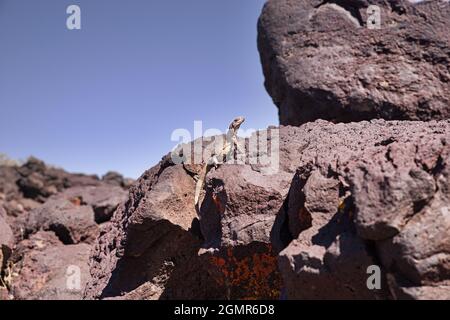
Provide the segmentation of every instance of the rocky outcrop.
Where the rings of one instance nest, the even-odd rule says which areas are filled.
[[[23,225],[26,234],[34,233],[40,230],[53,231],[64,244],[74,244],[82,242],[87,243],[92,243],[98,235],[99,231],[98,223],[106,222],[110,219],[112,214],[119,204],[127,198],[127,193],[122,188],[108,185],[93,187],[95,186],[82,187],[76,187],[68,189],[57,195],[52,197],[40,207],[30,212]]]
[[[12,270],[13,276],[11,282],[11,293],[15,299],[22,300],[77,300],[81,299],[84,286],[89,279],[88,262],[90,246],[86,244],[69,245],[65,245],[51,232],[44,232],[40,231],[18,244],[12,259],[14,266]]]
[[[14,242],[14,239],[12,231],[9,225],[6,220],[7,216],[5,211],[1,206],[0,208],[0,247],[4,247],[2,246],[8,247],[11,249]]]
[[[317,298],[414,298],[448,299],[450,295],[449,261],[450,225],[448,210],[448,167],[449,155],[447,122],[372,122],[370,128],[363,123],[329,126],[327,130],[338,132],[344,127],[340,138],[331,138],[327,150],[319,146],[327,138],[313,139],[317,159],[323,163],[313,168],[300,165],[294,177],[286,206],[288,229],[293,241],[278,254],[288,298],[312,299]],[[450,4],[446,1],[393,1],[373,0],[361,1],[269,0],[264,7],[258,26],[258,45],[266,81],[266,88],[278,107],[281,124],[300,125],[320,118],[340,123],[378,118],[404,120],[439,120],[450,118],[450,32]],[[365,282],[367,265],[382,266],[384,291],[368,290]],[[376,5],[380,9],[381,29],[369,26],[369,5]],[[359,145],[352,147],[344,142],[352,134]],[[316,121],[300,128],[312,128],[312,132],[322,127]]]
[[[120,174],[116,172],[112,171],[109,171],[111,172],[107,172],[103,177],[102,175],[102,181],[110,185],[114,185],[127,189],[134,183],[134,180],[129,178],[125,178]]]
[[[44,202],[49,197],[68,188],[78,186],[93,186],[100,185],[99,177],[80,174],[72,174],[60,169],[48,166],[43,162],[34,158],[30,158],[24,165],[18,168],[18,172],[21,177],[17,180],[17,184],[25,198],[29,198],[34,199],[40,202]]]
[[[258,45],[266,81],[265,86],[279,109],[280,123],[286,125],[298,125],[317,119],[324,119],[336,122],[346,122],[382,118],[390,120],[433,120],[450,118],[450,21],[450,3],[446,1],[426,1],[414,4],[406,0],[334,0],[330,1],[312,0],[268,0],[259,21]],[[368,29],[368,5],[377,5],[380,9],[381,29]]]
[[[297,127],[279,127],[279,170],[270,175],[249,159],[245,164],[225,164],[208,174],[206,193],[197,215],[192,204],[195,183],[190,172],[167,156],[155,167],[146,172],[131,190],[129,198],[116,212],[112,221],[98,239],[90,262],[92,278],[87,287],[85,298],[160,299],[189,298],[248,298],[329,299],[350,298],[354,299],[421,298],[432,296],[448,298],[449,271],[448,238],[450,225],[448,217],[449,193],[448,183],[450,122],[390,122],[376,121],[336,125],[323,120]],[[379,266],[381,270],[381,288],[370,290],[367,285],[369,266]],[[267,144],[276,146],[272,136]]]
[[[97,232],[91,232],[96,223],[102,223],[108,221],[120,202],[126,198],[127,190],[131,181],[116,173],[108,173],[101,181],[95,176],[89,176],[81,174],[72,174],[60,169],[48,166],[43,162],[35,158],[30,158],[23,166],[0,166],[0,203],[6,210],[10,223],[17,238],[22,239],[24,232],[34,232],[39,229],[47,230],[50,224],[54,228],[68,228],[68,224],[81,224],[78,228],[83,229],[82,225],[89,226],[81,233],[91,233],[91,235],[83,235],[82,238],[86,236],[92,241],[95,237]],[[66,209],[66,214],[59,215],[59,209]],[[85,216],[83,221],[76,222],[77,218]],[[65,223],[61,224],[61,220],[68,219]],[[70,242],[74,239],[65,239]],[[49,200],[45,205],[40,205]],[[95,223],[90,221],[95,218]]]
[[[246,152],[209,171],[199,207],[194,206],[197,165],[189,164],[189,151],[177,149],[147,171],[134,183],[111,171],[103,177],[70,174],[31,158],[24,166],[0,166],[0,299],[394,299],[450,299],[450,119],[450,52],[449,23],[450,5],[448,1],[427,1],[416,4],[401,0],[268,0],[259,22],[258,43],[268,90],[279,110],[281,126],[258,132],[245,139]],[[381,29],[368,28],[368,5],[377,5],[381,11]],[[201,139],[183,146],[194,152],[208,153],[218,136],[198,149]]]
[[[92,243],[100,233],[101,223],[107,222],[116,208],[127,196],[127,192],[120,187],[109,185],[70,188],[49,198],[45,203],[33,210],[23,219],[18,218],[14,220],[15,227],[23,230],[24,240],[19,242],[13,252],[13,257],[11,261],[14,267],[8,271],[8,275],[15,275],[10,281],[10,293],[16,299],[42,299],[46,300],[63,299],[80,299],[86,283],[89,278],[88,263]],[[74,278],[74,288],[70,285],[71,277],[75,277],[81,274],[78,280]]]
[[[91,273],[96,275],[89,284],[87,297],[111,298],[123,293],[130,299],[142,298],[149,299],[180,298],[184,296],[218,298],[222,297],[219,291],[207,290],[214,284],[207,272],[201,272],[204,259],[196,256],[201,243],[199,236],[195,210],[188,203],[193,203],[193,196],[185,191],[193,187],[194,183],[191,177],[184,171],[182,166],[174,167],[166,161],[145,173],[138,184],[131,188],[129,199],[118,208],[112,222],[106,226],[95,247],[96,256],[91,260]],[[129,231],[127,235],[129,246],[125,257],[117,264],[118,257],[123,256],[123,243],[125,239],[125,229]],[[176,286],[177,282],[184,282],[187,286]]]
[[[38,208],[30,212],[27,219],[24,224],[24,228],[27,235],[35,233],[40,230],[53,231],[60,240],[65,244],[71,244],[83,242],[91,243],[97,237],[99,229],[94,219],[94,212],[90,206],[83,205],[64,199],[58,198],[49,200],[44,204]]]
[[[381,264],[384,270],[394,297],[401,297],[394,291],[406,289],[421,293],[410,297],[419,298],[448,285],[448,263],[450,258],[448,251],[450,225],[449,216],[445,213],[448,207],[448,189],[449,133],[435,122],[425,125],[417,122],[416,138],[412,135],[407,138],[402,134],[397,133],[378,142],[374,141],[373,147],[366,150],[355,159],[343,163],[346,181],[351,194],[342,204],[342,208],[330,221],[329,217],[319,224],[324,238],[317,236],[314,244],[307,236],[310,231],[304,232],[281,253],[282,269],[296,271],[297,283],[291,278],[286,282],[294,298],[314,298],[313,292],[326,288],[328,296],[338,277],[338,283],[342,282],[341,277],[347,277],[346,285],[335,291],[334,298],[368,298],[359,290],[355,290],[355,283],[365,287],[366,267],[372,264]],[[356,233],[360,239],[356,239],[351,235],[339,236],[331,242],[330,233],[334,236],[337,232],[333,223],[334,219],[349,219],[345,216],[338,216],[346,211],[352,215]],[[308,213],[308,185],[304,185],[304,195],[299,198],[304,199],[306,211],[299,210],[301,220],[315,220]],[[320,287],[317,275],[322,273],[335,279]],[[322,190],[320,198],[324,200],[337,192],[327,187]],[[390,124],[394,132],[405,129],[404,123]],[[438,135],[428,135],[426,126],[433,128]],[[431,288],[422,288],[430,279],[434,279]],[[321,243],[328,243],[326,250],[320,247]],[[304,287],[312,289],[305,294]],[[421,287],[421,290],[412,290],[413,287]],[[448,298],[448,294],[439,298]],[[323,182],[318,185],[327,186]],[[420,132],[421,126],[425,131]]]
[[[28,161],[21,166],[0,166],[0,203],[4,205],[8,215],[17,216],[22,213],[27,212],[37,207],[51,197],[67,189],[78,187],[78,191],[83,188],[113,186],[121,187],[122,190],[127,190],[133,181],[125,178],[118,173],[110,172],[103,176],[101,180],[97,176],[91,175],[77,174],[69,173],[61,169],[49,166],[42,161],[32,157]],[[97,189],[97,192],[105,193],[101,189]],[[112,190],[117,192],[117,189]]]
[[[6,220],[6,213],[0,205],[0,300],[5,300],[8,296],[6,288],[7,285],[4,280],[7,271],[6,270],[8,266],[7,264],[9,259],[11,255],[14,244],[14,238],[13,233],[9,225]]]
[[[53,168],[36,159],[32,158],[22,166],[0,166],[0,278],[0,299],[80,299],[89,275],[88,268],[88,260],[92,242],[99,236],[101,226],[109,221],[114,211],[122,201],[126,200],[128,192],[125,190],[131,181],[117,174],[109,174],[101,180],[94,176],[67,173],[61,169]],[[70,277],[73,272],[83,274],[79,280]],[[66,284],[70,279],[74,281],[74,285]]]
[[[17,170],[17,167],[7,166],[0,166],[0,201],[3,202],[9,201],[17,198],[20,193],[19,187],[16,183],[20,176]]]
[[[129,193],[122,188],[113,184],[107,184],[107,185],[80,187],[76,187],[68,189],[58,195],[58,198],[66,199],[76,205],[83,206],[90,206],[94,214],[95,221],[99,224],[110,220],[113,213],[121,202],[125,202]]]

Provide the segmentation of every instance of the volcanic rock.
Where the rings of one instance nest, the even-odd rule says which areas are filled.
[[[18,185],[25,198],[30,198],[42,202],[47,198],[70,187],[81,186],[92,186],[101,185],[97,176],[88,176],[81,174],[73,174],[65,172],[64,170],[48,166],[43,162],[35,158],[30,158],[24,165],[18,168],[18,170],[20,177],[17,182]]]
[[[6,220],[6,213],[0,205],[0,277],[4,276],[4,270],[7,265],[7,261],[11,254],[14,244],[14,236],[12,231],[9,225]],[[2,284],[0,282],[0,287]]]
[[[14,266],[11,292],[15,299],[22,300],[77,300],[81,299],[85,284],[89,279],[88,262],[89,258],[90,246],[86,244],[68,245],[62,244],[53,232],[45,232],[41,231],[18,244],[18,247],[13,256]]]
[[[425,1],[415,4],[405,0],[269,0],[264,7],[258,26],[258,45],[264,72],[266,89],[279,109],[280,124],[297,125],[318,119],[324,119],[336,122],[346,122],[382,118],[390,120],[434,120],[449,119],[450,113],[450,3],[446,1]],[[380,11],[381,29],[368,27],[369,5],[377,5]]]
[[[76,244],[81,242],[92,243],[98,235],[99,230],[94,218],[94,212],[92,207],[75,203],[60,197],[48,200],[45,204],[34,210],[29,213],[28,218],[23,226],[27,234],[35,233],[40,230],[49,231],[53,231],[64,244]]]
[[[445,290],[449,280],[448,245],[449,223],[445,208],[449,206],[448,183],[450,121],[412,122],[375,120],[348,124],[333,124],[322,120],[296,127],[280,127],[277,135],[270,135],[266,144],[278,151],[279,161],[276,171],[266,171],[252,161],[252,157],[265,152],[249,153],[247,161],[240,164],[225,164],[208,174],[205,195],[197,214],[193,205],[195,182],[190,171],[167,156],[156,166],[145,173],[132,188],[128,200],[120,206],[97,240],[91,259],[91,280],[87,286],[85,298],[143,299],[254,298],[323,299],[355,298],[368,299],[447,297]],[[366,283],[370,266],[380,266],[382,288],[370,290]]]

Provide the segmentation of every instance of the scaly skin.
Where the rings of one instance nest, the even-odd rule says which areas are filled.
[[[194,200],[197,211],[199,210],[198,205],[201,191],[204,187],[206,176],[210,170],[214,166],[216,169],[220,164],[220,159],[225,159],[227,161],[232,158],[234,154],[235,148],[238,148],[239,152],[243,152],[242,151],[239,146],[237,138],[237,132],[242,124],[246,119],[243,117],[237,117],[230,124],[225,143],[221,151],[217,154],[212,155],[204,165],[200,173],[196,184]]]

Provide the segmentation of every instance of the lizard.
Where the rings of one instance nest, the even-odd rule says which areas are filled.
[[[204,186],[206,177],[208,173],[213,166],[217,169],[218,166],[223,162],[230,160],[234,155],[236,148],[238,149],[239,153],[243,153],[243,151],[240,147],[237,137],[237,132],[242,124],[246,119],[243,117],[237,117],[230,123],[223,148],[216,154],[213,154],[206,162],[199,173],[195,189],[194,201],[195,206],[198,212],[198,204],[200,196],[201,191]]]

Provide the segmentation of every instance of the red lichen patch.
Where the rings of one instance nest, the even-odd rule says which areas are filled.
[[[217,210],[219,213],[223,213],[225,210],[224,206],[223,206],[220,198],[217,194],[213,193],[212,198],[213,201]]]
[[[210,258],[210,262],[213,268],[213,277],[219,286],[223,286],[227,292],[228,299],[242,299],[246,300],[267,299],[279,299],[282,283],[277,264],[277,257],[270,244],[258,244],[251,244],[245,247],[228,248],[215,255]]]

